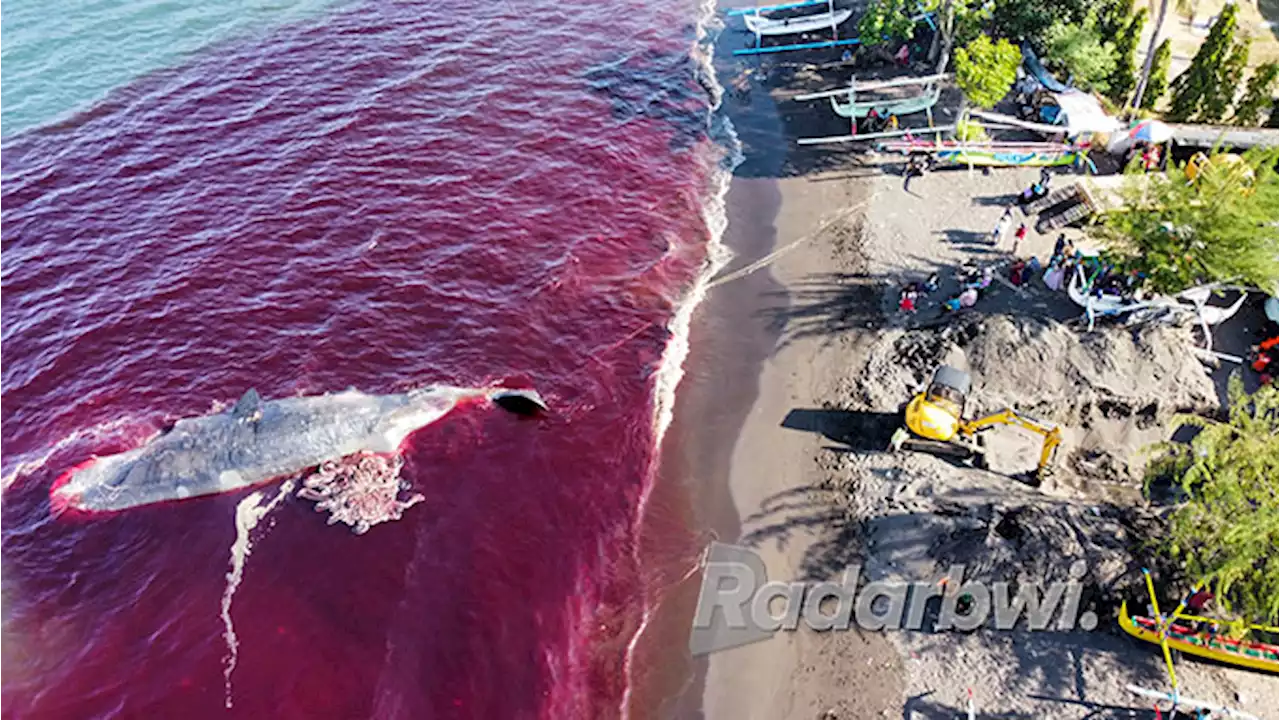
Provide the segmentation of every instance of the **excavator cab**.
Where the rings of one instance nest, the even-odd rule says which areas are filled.
[[[908,430],[920,437],[932,440],[948,442],[955,438],[960,429],[967,399],[971,386],[971,379],[968,373],[949,366],[941,366],[935,372],[934,376],[924,392],[918,395],[908,403],[905,412],[905,423]]]

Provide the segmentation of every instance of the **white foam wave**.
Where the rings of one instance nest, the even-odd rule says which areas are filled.
[[[653,417],[654,437],[653,451],[656,457],[673,418],[676,392],[685,372],[684,364],[690,350],[689,335],[694,312],[706,295],[710,282],[732,258],[732,251],[721,241],[728,224],[727,195],[731,184],[733,170],[743,159],[741,144],[730,120],[718,112],[723,98],[723,86],[719,83],[713,64],[715,41],[724,26],[718,17],[716,0],[702,0],[698,8],[697,39],[690,50],[699,82],[709,90],[708,129],[721,146],[723,155],[715,159],[717,166],[710,174],[706,198],[702,210],[704,222],[708,233],[706,258],[692,286],[678,306],[668,328],[672,332],[656,374]],[[628,717],[635,678],[633,666],[637,644],[646,631],[656,609],[645,603],[639,628],[629,640],[624,661],[624,671],[627,682],[620,708],[622,717]],[[649,477],[638,505],[635,527],[641,527],[656,477]],[[649,472],[656,476],[656,461]]]
[[[137,424],[136,419],[129,417],[121,417],[86,428],[79,429],[63,438],[47,449],[17,463],[10,472],[0,477],[0,490],[6,491],[20,478],[31,474],[43,468],[53,456],[60,451],[82,442],[89,442],[93,444],[100,444],[102,440],[116,435],[120,430]],[[139,439],[139,444],[148,441],[159,432],[155,427],[147,427],[147,437]]]
[[[248,495],[237,505],[235,516],[236,538],[231,548],[230,570],[227,574],[227,584],[221,600],[221,617],[225,628],[224,635],[229,652],[224,658],[225,706],[230,709],[233,704],[232,700],[231,677],[238,660],[238,640],[234,630],[231,614],[232,599],[242,580],[245,563],[252,551],[251,533],[268,513],[292,492],[295,481],[291,479],[284,482],[269,501],[263,502],[267,490],[258,490]]]

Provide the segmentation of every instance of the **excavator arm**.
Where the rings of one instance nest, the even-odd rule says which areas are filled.
[[[1058,447],[1061,442],[1061,433],[1058,427],[1019,413],[1011,408],[1000,412],[960,424],[958,432],[963,435],[972,436],[997,425],[1008,425],[1020,427],[1040,435],[1044,438],[1036,473],[1040,477],[1050,468]]]

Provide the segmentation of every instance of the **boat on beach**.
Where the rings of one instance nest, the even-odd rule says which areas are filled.
[[[1273,673],[1280,673],[1280,647],[1272,644],[1231,639],[1216,633],[1198,632],[1184,625],[1172,624],[1162,633],[1159,624],[1152,618],[1130,615],[1127,610],[1127,602],[1122,602],[1119,617],[1119,625],[1128,634],[1140,640],[1158,645],[1162,643],[1162,634],[1171,649],[1241,667]]]
[[[852,9],[844,8],[810,15],[782,18],[773,18],[757,13],[745,14],[743,18],[747,29],[758,35],[772,36],[813,32],[833,28],[848,20],[852,14]]]
[[[903,98],[880,100],[866,100],[856,101],[852,89],[844,99],[838,96],[831,97],[831,104],[834,112],[841,117],[850,118],[863,118],[874,108],[883,115],[906,115],[924,111],[933,107],[940,97],[941,89],[938,84],[931,84],[920,94]]]

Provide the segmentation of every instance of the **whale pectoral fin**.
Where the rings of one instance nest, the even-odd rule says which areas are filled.
[[[251,388],[246,391],[233,408],[231,412],[232,416],[243,422],[255,422],[261,418],[262,412],[261,406],[262,402],[260,395],[255,389]]]

